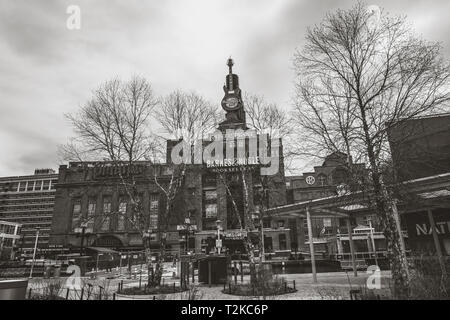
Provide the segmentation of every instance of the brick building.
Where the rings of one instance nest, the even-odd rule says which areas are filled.
[[[263,180],[268,189],[265,206],[273,207],[286,204],[286,187],[281,139],[277,139],[274,145],[270,139],[267,155],[275,159],[278,166],[273,174],[264,176],[260,173],[271,165],[266,162],[261,163],[262,155],[259,148],[256,155],[250,155],[248,149],[255,140],[261,146],[262,136],[250,134],[245,121],[245,112],[240,93],[238,76],[233,74],[229,60],[229,71],[224,88],[225,96],[222,102],[222,106],[226,112],[226,118],[219,126],[214,138],[201,141],[201,157],[206,148],[217,141],[217,133],[225,138],[218,148],[225,150],[234,150],[231,156],[227,151],[225,158],[209,162],[200,157],[201,161],[187,164],[185,177],[180,191],[177,195],[172,208],[166,237],[169,251],[177,253],[187,250],[205,254],[215,250],[218,233],[217,221],[220,221],[221,229],[218,234],[222,242],[222,247],[230,253],[244,253],[243,237],[247,235],[238,223],[237,215],[244,215],[244,186],[241,176],[241,170],[245,169],[245,180],[248,187],[249,207],[255,220],[263,205],[257,195],[262,186]],[[142,239],[140,235],[126,219],[120,218],[129,214],[129,201],[119,179],[119,170],[127,170],[127,166],[103,162],[74,162],[60,166],[52,231],[52,244],[59,245],[79,250],[83,243],[86,247],[110,247],[121,251],[142,249]],[[141,196],[144,212],[149,215],[152,229],[150,243],[154,248],[158,246],[157,222],[165,205],[165,197],[155,182],[155,176],[162,185],[169,183],[173,166],[172,151],[180,145],[180,140],[168,140],[167,145],[167,164],[152,165],[148,162],[134,162],[139,174],[137,180],[137,187]],[[263,219],[266,252],[281,250],[290,250],[290,237],[289,226],[269,219]],[[228,130],[238,130],[244,137],[237,135],[230,140],[225,137]],[[245,144],[246,153],[240,156],[237,151],[241,143]],[[120,212],[124,214],[105,219],[105,213]],[[237,205],[239,213],[234,211],[233,199]],[[188,236],[187,227],[192,231]]]
[[[353,163],[352,159],[348,158],[346,154],[339,152],[335,152],[325,157],[324,161],[321,166],[315,166],[313,171],[304,173],[300,176],[286,176],[287,196],[288,203],[298,203],[337,195],[342,192],[358,190],[357,180],[364,178],[365,172],[365,167],[364,163]],[[327,216],[325,212],[321,218],[312,218],[313,243],[316,248],[316,252],[321,252],[327,255],[339,253],[338,246],[342,244],[337,241],[339,233],[346,233],[346,222],[332,214]],[[306,219],[290,217],[283,222],[295,227],[290,228],[291,232],[292,246],[300,251],[308,251],[309,240]],[[351,225],[361,228],[368,226],[368,222],[372,216],[369,212],[354,218]],[[367,242],[365,238],[360,247],[362,251],[367,251]],[[349,171],[349,160],[353,173]]]

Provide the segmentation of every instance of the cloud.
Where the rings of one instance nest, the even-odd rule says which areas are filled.
[[[235,71],[239,74],[242,90],[260,94],[287,109],[293,88],[292,56],[295,48],[302,46],[307,26],[319,23],[328,11],[352,6],[356,1],[346,0],[299,1],[243,0],[214,1],[208,0],[159,1],[81,0],[1,0],[0,5],[0,137],[3,156],[0,160],[0,175],[14,175],[32,173],[35,167],[53,165],[56,161],[56,144],[65,142],[72,132],[62,114],[73,111],[90,98],[92,90],[104,81],[116,76],[127,79],[133,74],[143,75],[151,81],[157,95],[162,95],[178,88],[195,91],[219,105],[222,97],[222,86],[226,72],[225,62],[230,54],[235,60]],[[433,1],[379,0],[374,3],[394,14],[407,14],[418,32],[426,39],[443,42],[444,52],[449,58],[450,46],[447,40],[450,24],[446,16],[450,6],[447,0]],[[66,28],[67,6],[73,4],[81,7],[81,29],[71,31]]]

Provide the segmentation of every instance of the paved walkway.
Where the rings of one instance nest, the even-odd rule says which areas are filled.
[[[353,273],[337,272],[333,273],[321,273],[317,274],[318,283],[314,283],[311,274],[290,274],[278,275],[278,277],[283,277],[288,281],[290,286],[292,286],[292,281],[295,280],[297,292],[282,295],[265,297],[269,300],[323,300],[350,299],[349,293],[351,289],[357,289],[365,285],[369,275],[364,272],[359,272],[357,277],[353,277]],[[209,300],[239,300],[262,299],[264,297],[258,297],[238,296],[222,293],[223,285],[210,287],[204,284],[198,284],[195,278],[198,291],[196,295],[196,299]],[[188,292],[181,292],[183,293],[170,294],[162,296],[156,296],[156,298],[171,300],[183,300],[188,299]],[[390,271],[381,271],[381,285],[384,290],[389,287]],[[123,285],[127,287],[139,286],[139,282],[129,282]],[[164,282],[168,284],[178,280],[171,279]],[[244,282],[248,282],[248,276],[244,276]],[[238,285],[240,282],[240,277],[238,277]]]

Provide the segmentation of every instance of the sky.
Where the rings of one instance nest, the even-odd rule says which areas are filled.
[[[293,55],[296,49],[303,47],[306,28],[320,22],[327,12],[340,8],[349,8],[355,4],[354,0],[177,0],[160,1],[152,0],[85,0],[0,0],[0,176],[32,174],[35,168],[58,168],[57,145],[66,142],[73,132],[63,114],[74,112],[89,99],[93,90],[103,82],[115,77],[128,79],[133,75],[142,75],[150,81],[157,96],[165,95],[176,89],[193,90],[220,106],[224,77],[227,72],[226,59],[231,55],[235,61],[234,72],[239,75],[241,90],[262,95],[286,110],[290,109],[294,86]],[[377,5],[392,14],[406,15],[417,34],[428,40],[442,42],[444,58],[450,59],[450,18],[450,0],[374,0],[366,5]],[[67,29],[67,7],[75,4],[80,8],[81,18],[80,29]]]

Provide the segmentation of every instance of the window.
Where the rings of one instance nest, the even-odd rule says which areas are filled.
[[[74,229],[80,227],[81,213],[81,199],[76,199],[73,201],[72,220],[72,229],[74,232]]]
[[[326,185],[327,181],[327,177],[325,175],[321,174],[320,173],[318,177],[319,185],[322,186]]]
[[[284,228],[285,225],[285,221],[283,220],[278,220],[278,227],[280,228]]]
[[[206,204],[205,207],[205,214],[206,218],[217,218],[217,204]]]
[[[207,200],[216,200],[217,198],[217,191],[215,190],[205,190],[204,193],[204,199]]]
[[[27,186],[27,191],[33,191],[34,187],[34,181],[28,181]]]
[[[111,198],[109,197],[104,197],[103,200],[103,215],[100,227],[101,231],[109,231],[110,225],[111,204]]]
[[[50,180],[45,180],[43,183],[43,190],[49,190],[50,184]]]
[[[18,191],[21,192],[25,191],[26,187],[26,181],[23,181],[19,183],[19,187]]]
[[[96,200],[95,198],[91,198],[90,200],[89,198],[88,207],[87,224],[87,228],[93,228],[94,224],[95,215],[96,207]]]
[[[323,226],[326,227],[332,227],[332,222],[331,218],[323,218]]]
[[[151,194],[150,197],[150,209],[149,224],[149,228],[152,229],[158,229],[158,225],[159,205],[159,194]]]
[[[284,233],[280,233],[282,234],[279,234],[279,249],[282,250],[286,250],[287,246],[285,245],[287,244],[286,239],[286,235]]]
[[[122,231],[125,229],[125,219],[127,212],[127,203],[126,201],[122,199],[119,204],[118,212],[117,229],[117,230]]]
[[[153,214],[158,214],[159,208],[159,194],[151,194],[150,197],[150,213]]]
[[[35,183],[34,190],[36,191],[40,191],[42,187],[42,180],[37,181]]]
[[[263,219],[263,227],[266,228],[270,228],[271,226],[270,219],[264,218]]]

